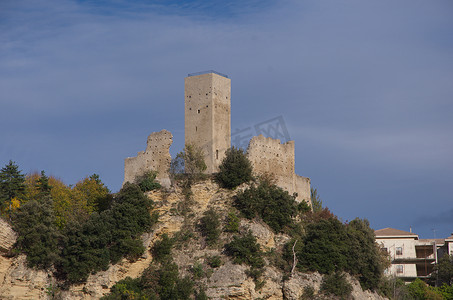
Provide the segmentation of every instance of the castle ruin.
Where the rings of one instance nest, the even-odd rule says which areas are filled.
[[[207,74],[193,75],[189,74],[185,79],[185,144],[193,144],[199,146],[205,154],[205,162],[207,166],[206,173],[214,173],[218,171],[218,168],[225,155],[225,151],[231,146],[231,128],[230,124],[231,106],[230,98],[231,92],[231,80],[225,76],[212,72]]]
[[[211,174],[217,172],[220,164],[225,156],[225,152],[231,145],[231,81],[226,75],[211,71],[187,75],[185,79],[185,144],[194,144],[203,150],[207,167],[206,173]],[[251,139],[247,151],[247,157],[251,162],[255,175],[270,175],[275,178],[276,184],[286,190],[291,194],[297,193],[297,201],[305,201],[311,204],[310,197],[310,179],[295,174],[295,145],[293,140],[283,144],[279,140],[260,135]],[[170,132],[164,130],[153,133],[148,137],[146,150],[139,152],[137,156],[125,159],[125,173],[124,182],[132,182],[147,171],[153,170],[159,172],[156,179],[164,186],[170,186],[169,173],[171,158],[168,150],[172,143],[172,136]]]

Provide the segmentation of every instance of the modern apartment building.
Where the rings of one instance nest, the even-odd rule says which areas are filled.
[[[386,274],[390,276],[395,276],[400,278],[405,281],[412,281],[416,278],[420,278],[429,281],[435,280],[433,273],[434,267],[440,257],[446,254],[453,255],[453,235],[445,239],[419,239],[418,235],[414,233],[391,228],[385,228],[375,231],[376,241],[389,255],[392,263],[390,267],[386,270]]]

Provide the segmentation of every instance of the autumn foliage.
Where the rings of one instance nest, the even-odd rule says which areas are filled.
[[[74,220],[87,219],[92,212],[99,212],[108,208],[112,198],[109,189],[102,183],[97,174],[94,174],[89,177],[82,179],[73,186],[66,185],[62,180],[52,176],[48,177],[48,182],[51,188],[50,195],[53,201],[53,208],[57,226],[61,228],[68,222]],[[41,176],[39,173],[35,172],[25,177],[25,192],[21,201],[23,204],[31,200],[39,200],[40,194],[38,186],[38,182]]]

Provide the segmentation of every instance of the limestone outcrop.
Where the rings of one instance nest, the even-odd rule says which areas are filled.
[[[109,292],[111,287],[118,281],[127,277],[138,278],[148,266],[154,262],[150,250],[152,246],[165,233],[171,237],[183,229],[196,232],[196,225],[203,213],[209,209],[214,209],[223,222],[231,209],[234,195],[238,192],[222,189],[211,179],[192,185],[192,196],[189,200],[181,188],[174,186],[168,190],[162,189],[146,193],[155,203],[154,211],[159,213],[159,221],[150,232],[141,235],[146,250],[136,262],[130,262],[125,259],[103,271],[90,275],[86,283],[72,286],[67,290],[58,290],[58,283],[51,273],[27,268],[26,257],[22,255],[10,258],[0,256],[0,299],[52,299],[53,295],[59,299],[77,299],[84,300],[98,299]],[[223,252],[222,244],[231,240],[231,234],[222,232],[219,238],[222,242],[218,247],[207,247],[202,238],[196,235],[179,247],[174,247],[172,254],[173,261],[178,265],[179,271],[182,276],[190,275],[195,263],[204,266],[206,276],[200,279],[201,285],[205,287],[207,296],[211,299],[300,299],[305,286],[311,286],[317,294],[322,283],[322,275],[316,273],[304,274],[296,272],[286,281],[282,272],[268,261],[264,270],[262,286],[258,288],[254,280],[247,275],[248,266],[235,264]],[[269,251],[287,242],[289,237],[283,234],[276,234],[265,224],[257,220],[241,220],[239,232],[250,232],[254,235],[264,251]],[[359,284],[355,279],[348,277],[354,288],[352,294],[355,299],[383,300],[379,295],[361,289]],[[13,233],[5,234],[11,230],[4,221],[0,226],[4,229],[0,238],[0,245],[11,245]],[[207,268],[207,258],[213,256],[221,256],[222,264],[216,268]],[[183,212],[187,205],[191,206],[189,212]]]
[[[1,219],[0,220],[0,253],[4,252],[5,253],[9,251],[12,247],[16,241],[17,236],[13,229],[11,227],[5,220]]]

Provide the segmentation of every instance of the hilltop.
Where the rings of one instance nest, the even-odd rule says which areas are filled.
[[[351,294],[354,299],[384,299],[372,291],[363,291],[361,287],[368,284],[364,278],[368,275],[357,273],[358,266],[347,265],[352,261],[360,263],[360,257],[347,257],[361,253],[346,253],[345,245],[334,245],[339,247],[335,253],[323,253],[324,249],[314,249],[312,254],[325,255],[333,260],[328,263],[343,264],[337,267],[332,264],[332,270],[324,270],[321,265],[318,273],[312,266],[306,263],[303,252],[308,250],[302,246],[315,246],[297,234],[310,234],[310,226],[317,226],[319,241],[323,240],[321,224],[337,227],[329,239],[346,239],[355,236],[326,209],[313,214],[305,208],[297,208],[297,202],[281,189],[267,182],[269,190],[282,201],[295,205],[295,212],[290,222],[279,227],[270,220],[266,222],[257,214],[248,218],[236,200],[256,187],[255,193],[263,183],[258,179],[253,182],[243,184],[233,190],[221,188],[211,176],[194,182],[188,189],[181,179],[169,189],[159,188],[143,193],[154,203],[149,210],[149,216],[158,215],[158,219],[140,237],[145,250],[137,257],[124,257],[114,264],[109,264],[106,269],[90,274],[82,282],[69,284],[56,276],[55,267],[50,267],[44,270],[37,268],[28,268],[26,255],[0,256],[0,294],[3,299],[97,299],[112,292],[110,299],[138,299],[138,295],[158,291],[161,299],[183,299],[188,295],[197,299],[297,299],[311,294],[318,295],[319,299],[333,299],[327,292],[326,281],[331,275],[321,275],[337,271],[348,284],[345,290],[352,289]],[[3,253],[10,250],[16,236],[7,223],[2,221],[2,232],[8,233],[0,236]],[[367,279],[380,279],[382,269]],[[346,270],[355,274],[351,276],[342,272]],[[128,189],[137,190],[132,184]],[[362,234],[366,234],[368,229],[364,228]],[[169,287],[172,292],[164,293]],[[357,224],[365,224],[360,219]],[[148,286],[152,281],[156,286]],[[371,290],[379,290],[376,285]],[[375,243],[372,237],[371,247]],[[294,258],[299,262],[294,265]],[[144,288],[144,281],[149,284]],[[323,296],[322,288],[327,295]]]

